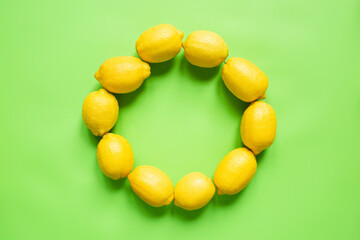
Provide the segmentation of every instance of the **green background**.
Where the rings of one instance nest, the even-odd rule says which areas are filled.
[[[360,77],[360,3],[356,0],[332,1],[244,0],[212,1],[108,1],[1,1],[0,6],[1,93],[0,98],[1,123],[0,202],[0,239],[272,239],[360,239],[360,161],[359,157]],[[101,87],[93,76],[103,61],[113,56],[135,55],[135,41],[145,29],[161,23],[170,23],[185,33],[185,38],[194,30],[211,30],[221,35],[229,46],[229,57],[243,57],[255,63],[267,74],[270,82],[266,101],[274,107],[278,120],[277,136],[273,146],[258,157],[258,171],[249,186],[237,196],[223,197],[215,196],[208,206],[196,212],[186,212],[173,205],[158,209],[147,206],[134,195],[127,180],[112,181],[103,176],[96,163],[96,147],[99,139],[93,136],[84,125],[81,115],[82,102],[89,93]],[[152,74],[138,90],[130,94],[117,96],[120,107],[119,120],[112,132],[122,135],[131,143],[135,156],[135,166],[146,164],[156,166],[168,174],[175,185],[182,176],[197,170],[211,177],[218,163],[230,150],[242,146],[239,129],[242,112],[249,105],[235,98],[226,88],[221,79],[221,68],[201,69],[188,64],[181,51],[175,60],[160,64],[151,64]]]

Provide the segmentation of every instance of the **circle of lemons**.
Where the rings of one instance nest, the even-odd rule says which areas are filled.
[[[258,99],[264,99],[268,84],[268,80],[266,76],[259,68],[249,61],[238,57],[229,58],[222,68],[222,79],[229,90],[240,100],[251,103],[245,111],[242,118],[240,126],[241,137],[245,146],[231,151],[220,162],[214,173],[213,180],[200,172],[193,172],[183,177],[174,187],[169,177],[160,169],[150,166],[138,166],[133,171],[134,159],[133,152],[129,142],[122,136],[108,132],[112,129],[118,119],[119,105],[112,93],[123,94],[136,90],[151,73],[149,63],[159,63],[172,59],[184,48],[185,57],[192,64],[199,67],[210,68],[218,66],[224,62],[228,56],[228,48],[225,42],[218,34],[208,31],[196,31],[191,33],[183,43],[184,33],[169,24],[160,24],[149,29],[142,33],[138,39],[135,47],[140,58],[127,56],[110,58],[103,63],[95,74],[95,78],[101,83],[103,89],[90,93],[86,98],[83,105],[82,114],[85,125],[97,136],[103,136],[97,147],[97,159],[101,170],[106,176],[115,180],[127,177],[134,193],[145,202],[151,206],[158,207],[169,205],[174,199],[175,205],[187,210],[195,210],[203,207],[213,198],[216,188],[219,195],[225,194],[230,195],[236,194],[246,187],[256,173],[257,168],[256,155],[267,148],[273,143],[276,133],[276,116],[272,106]]]

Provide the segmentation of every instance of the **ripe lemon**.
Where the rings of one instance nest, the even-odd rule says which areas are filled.
[[[154,207],[160,207],[165,205],[169,205],[172,201],[174,197],[173,192],[173,185],[170,179],[164,172],[157,168],[150,166],[138,166],[128,175],[128,179],[131,187],[135,194],[145,202],[150,205]]]
[[[194,172],[185,176],[176,184],[174,192],[175,200],[175,205],[180,207],[186,210],[195,210],[203,207],[213,198],[215,191],[215,187],[211,179],[203,174],[198,172]]]
[[[243,142],[245,146],[252,150],[255,155],[259,154],[261,152],[270,146],[273,142],[275,138],[276,134],[276,130],[277,122],[275,112],[272,107],[268,104],[262,101],[256,101],[251,103],[244,113],[242,117],[240,129],[241,133],[241,137]]]
[[[111,133],[106,133],[100,141],[97,148],[97,157],[98,163],[102,172],[108,177],[115,180],[126,177],[129,173],[133,167],[134,162],[134,158],[132,149],[128,141],[123,137],[119,135]]]
[[[193,31],[187,38],[183,45],[185,56],[190,63],[197,66],[206,68],[210,68],[215,67],[219,65],[227,58],[228,54],[228,48],[224,40],[217,34],[213,32],[209,31]]]
[[[99,89],[101,90],[90,93],[85,99],[82,110],[82,114],[83,120],[85,124],[91,131],[95,136],[101,136],[108,132],[115,124],[118,118],[119,106],[117,100],[113,95],[109,93],[104,89]]]
[[[251,102],[256,100],[265,98],[265,92],[268,87],[268,80],[266,76],[259,68],[249,61],[241,58],[236,57],[232,57],[227,60],[222,69],[222,78],[224,82],[227,87],[235,96],[243,101],[247,102]]]
[[[161,24],[150,28],[141,34],[137,41],[135,46],[138,54],[144,61],[152,63],[158,63],[166,61],[171,59],[177,55],[180,51],[182,46],[182,40],[184,35],[182,31],[178,30],[173,26],[169,24]]]
[[[107,60],[101,65],[99,69],[95,74],[95,78],[99,81],[101,85],[109,91],[115,93],[128,93],[134,91],[141,86],[144,80],[150,76],[150,68],[149,64],[142,61],[138,58],[130,56],[123,57],[117,57],[111,58]]]
[[[234,150],[233,150],[225,156],[219,164],[215,172],[214,177],[214,182],[217,188],[218,195],[228,194],[229,195],[237,194],[246,187],[251,180],[255,174],[257,169],[257,163],[254,155],[251,151],[246,148],[239,148]]]

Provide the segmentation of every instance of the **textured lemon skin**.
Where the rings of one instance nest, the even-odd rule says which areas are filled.
[[[275,112],[272,107],[268,104],[262,101],[256,101],[251,103],[244,113],[242,117],[240,129],[241,134],[241,138],[245,146],[252,150],[255,155],[259,154],[261,152],[270,146],[273,142],[275,138],[276,134],[277,121],[276,117]]]
[[[217,34],[213,32],[209,31],[193,31],[187,38],[185,42],[183,42],[183,46],[186,59],[192,64],[200,67],[209,68],[215,67],[219,65],[224,62],[228,55],[228,48],[224,40]]]
[[[161,24],[150,28],[143,32],[138,39],[135,46],[138,54],[144,61],[152,63],[158,63],[162,62],[167,61],[175,57],[180,51],[182,47],[182,40],[184,35],[182,31],[178,30],[173,26],[169,24]]]
[[[185,176],[176,184],[174,192],[175,200],[175,205],[189,211],[199,209],[203,207],[213,198],[215,191],[215,187],[211,179],[203,174],[198,172],[194,172]]]
[[[230,91],[238,98],[243,101],[247,102],[251,102],[256,100],[265,98],[265,92],[268,87],[268,79],[264,73],[255,65],[251,62],[247,60],[236,57],[232,57],[234,58],[229,58],[222,68],[222,78],[225,84]]]
[[[224,157],[217,167],[214,176],[214,182],[217,188],[218,194],[221,195],[225,194],[230,195],[237,194],[247,186],[255,174],[257,169],[257,163],[254,155],[251,151],[246,148],[239,148],[234,150],[233,150]]]
[[[145,202],[150,205],[154,207],[159,207],[167,205],[171,203],[174,198],[173,189],[173,185],[170,179],[164,172],[157,168],[150,166],[144,166],[146,165],[137,167],[128,175],[128,179],[131,187],[135,194]]]
[[[95,73],[95,77],[100,83],[104,88],[113,93],[128,93],[134,91],[140,87],[144,80],[150,76],[150,68],[149,64],[144,62],[140,59],[135,57],[129,56],[124,56],[118,57],[111,58],[107,60],[100,66],[99,70]]]
[[[100,168],[103,173],[108,177],[115,180],[126,177],[132,169],[134,164],[134,158],[132,149],[129,142],[123,137],[119,135],[111,133],[106,133],[100,141],[97,148],[97,160]]]
[[[85,99],[82,110],[82,117],[85,124],[91,131],[95,136],[102,136],[110,130],[114,126],[116,122],[118,117],[119,107],[117,100],[113,95],[109,93],[104,89],[99,89],[101,90],[90,93]]]

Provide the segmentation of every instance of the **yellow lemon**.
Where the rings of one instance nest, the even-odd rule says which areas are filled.
[[[265,74],[255,65],[251,62],[247,60],[240,58],[236,57],[232,57],[227,60],[222,69],[222,78],[224,82],[227,87],[235,96],[243,101],[247,102],[251,102],[256,100],[265,98],[265,92],[268,87],[268,80]]]
[[[108,132],[115,124],[118,118],[119,106],[117,100],[113,95],[109,93],[104,89],[99,89],[101,90],[90,93],[85,99],[82,110],[82,114],[83,120],[85,124],[91,131],[95,136],[101,136]]]
[[[109,91],[115,93],[128,93],[134,91],[140,87],[144,80],[150,76],[150,68],[149,64],[142,61],[138,58],[130,56],[126,56],[122,57],[117,57],[111,58],[107,60],[101,65],[99,69],[95,74],[95,78],[99,81],[101,85]]]
[[[138,54],[144,61],[152,63],[158,63],[166,61],[171,59],[177,55],[180,51],[182,46],[182,40],[184,35],[182,31],[178,30],[173,26],[169,24],[161,24],[148,29],[142,33],[136,42],[135,46]]]
[[[119,135],[111,133],[106,133],[100,141],[97,148],[97,157],[98,163],[102,172],[108,177],[115,180],[126,177],[129,173],[133,167],[134,162],[134,158],[132,149],[128,141],[123,137]]]
[[[180,207],[186,210],[195,210],[203,207],[213,198],[215,191],[215,187],[211,179],[203,174],[198,172],[194,172],[185,176],[176,184],[174,192],[175,200],[175,205]]]
[[[244,113],[242,117],[240,130],[241,132],[241,137],[244,144],[246,146],[253,151],[254,154],[258,154],[270,146],[273,142],[275,138],[276,134],[276,130],[277,122],[275,112],[272,107],[268,104],[264,102],[260,101],[256,101],[251,103]]]
[[[227,58],[228,54],[228,48],[224,40],[217,34],[213,32],[209,31],[193,31],[187,38],[183,45],[185,56],[190,63],[197,66],[206,68],[210,68],[215,67],[219,65]]]
[[[257,163],[254,155],[251,151],[246,148],[240,148],[233,150],[225,156],[219,164],[215,172],[214,177],[214,182],[217,188],[218,194],[221,195],[226,194],[230,195],[237,194],[247,186],[255,174],[257,169]]]
[[[165,205],[169,205],[172,201],[174,197],[173,192],[173,185],[170,179],[164,172],[157,168],[150,166],[138,166],[128,175],[128,179],[131,187],[135,194],[145,202],[150,205],[154,207],[160,207]]]

